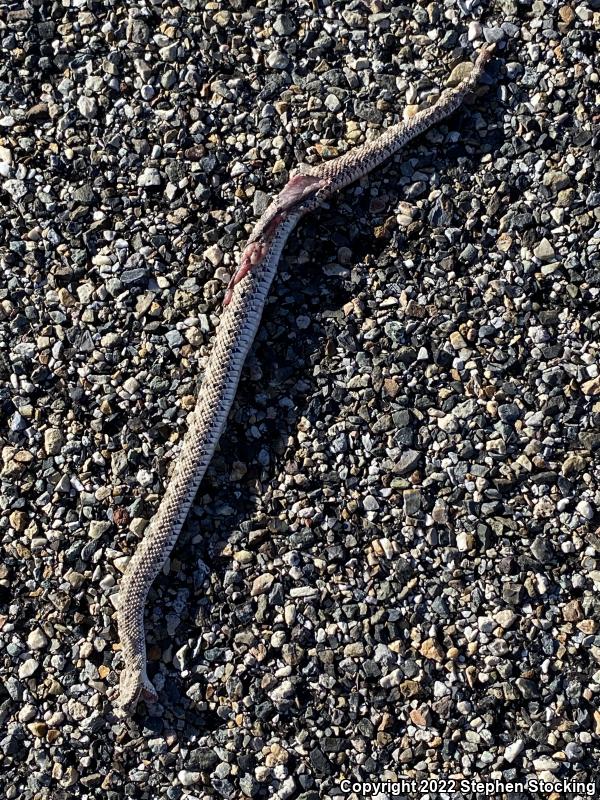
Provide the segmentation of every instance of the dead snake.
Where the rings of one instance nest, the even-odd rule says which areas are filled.
[[[379,137],[319,166],[300,169],[271,203],[259,219],[242,254],[240,265],[227,288],[224,300],[224,307],[192,419],[163,499],[128,565],[120,583],[117,618],[123,658],[118,700],[118,711],[121,717],[131,714],[141,696],[149,700],[157,700],[156,690],[147,675],[144,621],[145,604],[149,589],[173,548],[224,427],[235,395],[243,366],[259,325],[268,293],[287,239],[300,219],[323,203],[334,193],[368,173],[394,154],[408,141],[456,110],[479,80],[494,49],[493,45],[482,48],[469,75],[455,87],[445,90],[434,105],[389,128]]]

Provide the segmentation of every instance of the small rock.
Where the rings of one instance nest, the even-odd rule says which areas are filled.
[[[503,609],[494,615],[494,618],[499,625],[506,630],[507,630],[513,625],[517,618],[517,616],[512,610],[508,609]]]
[[[179,347],[184,341],[183,337],[179,331],[175,329],[166,332],[165,338],[170,347],[173,348]]]
[[[48,428],[44,434],[44,449],[47,455],[55,455],[60,454],[63,443],[63,436],[61,431],[56,428]]]
[[[248,773],[246,773],[240,777],[239,784],[241,792],[246,797],[253,797],[257,795],[259,790],[259,785],[254,776]]]
[[[469,23],[468,30],[468,37],[469,41],[474,41],[480,38],[482,34],[482,26],[478,21],[474,20]]]
[[[129,40],[138,44],[144,44],[149,40],[150,34],[150,30],[147,24],[141,18],[130,18],[126,33],[128,40]]]
[[[418,514],[421,506],[421,493],[419,489],[408,489],[403,492],[404,507],[404,511],[407,516],[414,516]]]
[[[273,24],[274,31],[280,36],[288,36],[295,32],[297,26],[291,14],[288,13],[284,13],[277,16]]]
[[[275,69],[281,70],[285,70],[290,62],[289,58],[286,54],[276,50],[271,50],[267,57],[267,63],[270,68]]]
[[[547,540],[545,536],[539,535],[534,540],[531,545],[531,551],[535,558],[542,563],[546,563],[552,560],[554,555],[551,544]]]
[[[76,187],[73,192],[73,199],[75,203],[80,203],[84,205],[89,205],[93,204],[95,197],[92,187],[88,184],[83,184],[83,185]]]
[[[365,651],[363,642],[353,642],[345,645],[343,653],[345,658],[359,657],[363,656]]]
[[[555,254],[554,248],[550,242],[544,237],[534,249],[533,253],[535,257],[541,260],[548,260],[554,258]]]
[[[25,679],[31,677],[35,673],[39,666],[37,659],[30,658],[20,664],[18,671],[18,675],[20,679]]]
[[[137,182],[138,186],[144,187],[161,186],[161,178],[159,170],[151,167],[146,167],[139,176]]]
[[[399,685],[399,690],[403,697],[407,699],[411,699],[418,696],[422,690],[421,685],[417,682],[413,680],[403,680]]]
[[[586,465],[586,460],[581,456],[577,454],[570,454],[563,462],[561,469],[563,476],[570,478],[583,470]]]
[[[383,385],[383,389],[384,393],[393,399],[397,396],[400,390],[400,386],[396,379],[390,378],[386,378]]]
[[[48,638],[41,628],[37,628],[30,632],[27,638],[27,643],[30,649],[35,650],[39,650],[44,648],[48,643]]]
[[[503,422],[512,423],[521,417],[521,411],[518,405],[514,403],[503,403],[498,406],[498,415]]]
[[[576,511],[587,520],[591,520],[594,516],[594,510],[591,504],[586,500],[582,500],[577,503],[576,507]]]
[[[421,709],[413,709],[409,712],[409,716],[414,725],[420,728],[426,728],[428,725],[428,720],[426,715],[422,713]]]
[[[487,43],[497,43],[503,40],[505,36],[505,32],[502,28],[498,27],[493,27],[487,28],[487,26],[484,30],[484,38]]]
[[[564,750],[567,757],[570,761],[581,761],[585,754],[584,748],[576,742],[569,742],[566,746]]]
[[[21,511],[13,511],[9,516],[9,521],[14,530],[20,533],[26,530],[29,521],[28,516],[25,512]]]
[[[420,648],[420,653],[426,658],[438,662],[443,661],[445,654],[443,647],[436,640],[429,638],[423,642]]]
[[[563,609],[563,617],[565,621],[572,622],[576,622],[580,621],[583,617],[581,606],[579,600],[576,599],[566,604]]]
[[[467,347],[467,343],[462,335],[459,331],[452,331],[449,338],[451,346],[456,350],[459,350],[463,348]]]
[[[172,62],[177,59],[178,51],[178,46],[175,42],[164,47],[160,48],[159,53],[160,58],[166,62]]]
[[[402,475],[412,472],[417,466],[421,458],[421,453],[412,449],[408,449],[403,452],[399,460],[395,465],[394,470],[397,474]]]
[[[78,100],[77,105],[78,109],[82,116],[88,119],[92,119],[96,117],[98,108],[97,102],[94,98],[81,95]]]
[[[549,757],[544,756],[532,759],[533,766],[536,772],[547,771],[552,773],[558,769],[559,765],[555,760]]]
[[[196,771],[188,770],[180,770],[177,776],[180,783],[184,786],[191,786],[197,783],[201,780],[201,773]]]
[[[287,705],[294,695],[294,686],[290,680],[284,680],[270,692],[271,699],[278,708]]]
[[[231,12],[227,10],[219,10],[214,14],[213,19],[215,23],[222,27],[226,27],[230,23],[231,17]]]
[[[507,763],[512,763],[522,751],[524,747],[524,740],[518,739],[511,744],[506,747],[504,753],[504,758]]]
[[[557,205],[560,207],[566,208],[570,207],[573,203],[575,196],[575,190],[572,188],[568,188],[562,190],[558,192],[557,201]]]
[[[447,80],[447,86],[455,86],[469,76],[473,68],[473,64],[469,61],[458,64],[452,71]]]
[[[342,108],[342,104],[337,96],[333,94],[328,94],[325,100],[325,105],[328,110],[333,113],[338,112]]]
[[[456,541],[457,547],[460,552],[470,552],[473,548],[474,542],[474,538],[472,534],[467,532],[459,532],[456,536]]]
[[[273,575],[269,573],[265,573],[255,578],[252,585],[250,594],[253,597],[263,594],[269,591],[275,579]]]
[[[569,177],[564,173],[558,170],[550,170],[543,176],[543,185],[551,189],[555,192],[557,192],[568,187],[570,183]]]
[[[389,689],[395,686],[398,686],[402,681],[403,675],[402,671],[398,668],[385,675],[381,677],[380,681],[380,685],[385,689]]]
[[[38,738],[42,738],[45,737],[48,730],[47,724],[43,721],[37,721],[28,724],[27,727],[34,736]]]
[[[595,396],[600,394],[600,376],[599,376],[585,382],[581,385],[581,389],[584,394],[591,396]]]
[[[220,247],[216,244],[213,244],[206,249],[203,253],[203,256],[215,267],[219,265],[222,261],[224,257],[224,254]]]
[[[11,179],[3,181],[2,188],[15,200],[19,200],[25,196],[28,191],[27,186],[24,181],[17,179]]]
[[[367,495],[363,502],[363,506],[366,511],[377,511],[380,507],[378,501],[371,495]]]

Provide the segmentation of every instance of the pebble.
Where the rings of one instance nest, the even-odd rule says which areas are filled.
[[[44,434],[44,449],[47,455],[56,455],[60,453],[63,445],[64,440],[61,430],[54,428],[48,428]]]
[[[485,40],[486,42],[495,44],[502,41],[505,37],[505,32],[504,28],[500,27],[484,27],[483,31]]]
[[[457,547],[460,552],[466,552],[470,551],[473,547],[474,541],[474,537],[470,534],[466,532],[461,532],[457,534],[456,539]]]
[[[219,246],[215,244],[216,245],[212,245],[203,252],[203,256],[210,261],[213,266],[218,266],[223,260],[224,256],[223,252]]]
[[[288,13],[284,13],[277,16],[273,24],[273,28],[276,33],[281,36],[288,36],[294,33],[297,29],[297,25],[292,15]]]
[[[568,175],[559,170],[550,170],[543,175],[543,185],[550,188],[553,192],[557,192],[568,187],[570,184],[570,179]]]
[[[590,503],[586,500],[581,500],[576,506],[576,511],[583,517],[587,520],[592,520],[594,516],[594,509]]]
[[[542,756],[534,759],[532,761],[534,769],[538,772],[548,772],[553,773],[557,770],[559,766],[557,762],[553,759],[549,757]]]
[[[476,20],[474,20],[469,23],[468,28],[468,37],[469,41],[474,41],[481,38],[482,32],[482,25]]]
[[[406,474],[414,470],[418,465],[421,459],[421,453],[410,448],[403,452],[399,460],[395,466],[395,472],[400,475]]]
[[[48,728],[46,723],[42,721],[37,721],[30,723],[26,726],[35,737],[40,738],[45,737],[48,731]]]
[[[342,106],[341,102],[337,96],[333,94],[329,94],[325,99],[325,106],[330,112],[335,113],[341,110]]]
[[[159,170],[155,168],[147,167],[143,171],[139,176],[137,182],[139,187],[145,187],[160,186],[162,181]]]
[[[253,597],[263,594],[269,591],[275,579],[273,575],[266,573],[259,576],[253,581],[250,594]]]
[[[564,461],[561,468],[562,474],[567,478],[573,478],[585,468],[586,464],[586,460],[581,456],[577,454],[570,454]]]
[[[600,377],[595,377],[588,381],[586,381],[581,385],[581,389],[584,394],[589,396],[593,396],[600,395]]]
[[[38,650],[42,649],[46,647],[48,643],[48,638],[44,632],[40,628],[36,628],[28,635],[27,640],[28,647],[33,650]]]
[[[177,778],[180,784],[185,787],[192,786],[200,781],[202,776],[200,772],[188,770],[182,770],[178,772]]]
[[[363,506],[366,511],[377,511],[380,507],[379,503],[375,497],[368,495],[363,502]]]
[[[97,116],[98,106],[96,101],[94,98],[81,95],[77,102],[77,107],[82,116],[88,119],[93,119]]]
[[[565,748],[565,754],[570,761],[581,761],[585,755],[585,751],[583,747],[575,742],[569,742]]]
[[[37,659],[30,658],[21,663],[19,667],[18,674],[20,679],[25,679],[30,677],[35,674],[39,666]]]
[[[551,243],[544,237],[534,249],[534,255],[541,260],[548,260],[555,257],[555,251]]]
[[[524,739],[517,739],[511,744],[506,747],[504,753],[504,758],[507,763],[513,763],[523,750],[524,748]]]
[[[446,82],[448,86],[454,86],[456,85],[468,77],[472,70],[472,64],[470,61],[466,61],[459,64],[452,70]]]
[[[459,331],[453,331],[450,335],[450,344],[455,350],[459,350],[466,347],[467,343],[462,335]]]
[[[26,196],[28,192],[27,184],[23,181],[18,179],[11,179],[3,181],[2,186],[5,191],[16,201],[17,201]]]

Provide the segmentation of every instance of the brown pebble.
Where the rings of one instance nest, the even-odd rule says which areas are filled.
[[[443,648],[438,642],[431,638],[429,638],[423,642],[420,648],[420,652],[425,658],[439,662],[443,660],[445,654]]]
[[[393,399],[397,396],[400,390],[400,386],[397,381],[393,378],[385,378],[383,386],[385,394]]]

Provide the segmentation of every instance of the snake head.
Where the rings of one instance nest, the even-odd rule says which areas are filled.
[[[145,667],[133,666],[128,665],[124,667],[121,673],[120,678],[119,694],[117,702],[117,716],[124,718],[132,715],[139,701],[142,699],[152,702],[156,702],[158,698],[157,692],[147,675]]]

